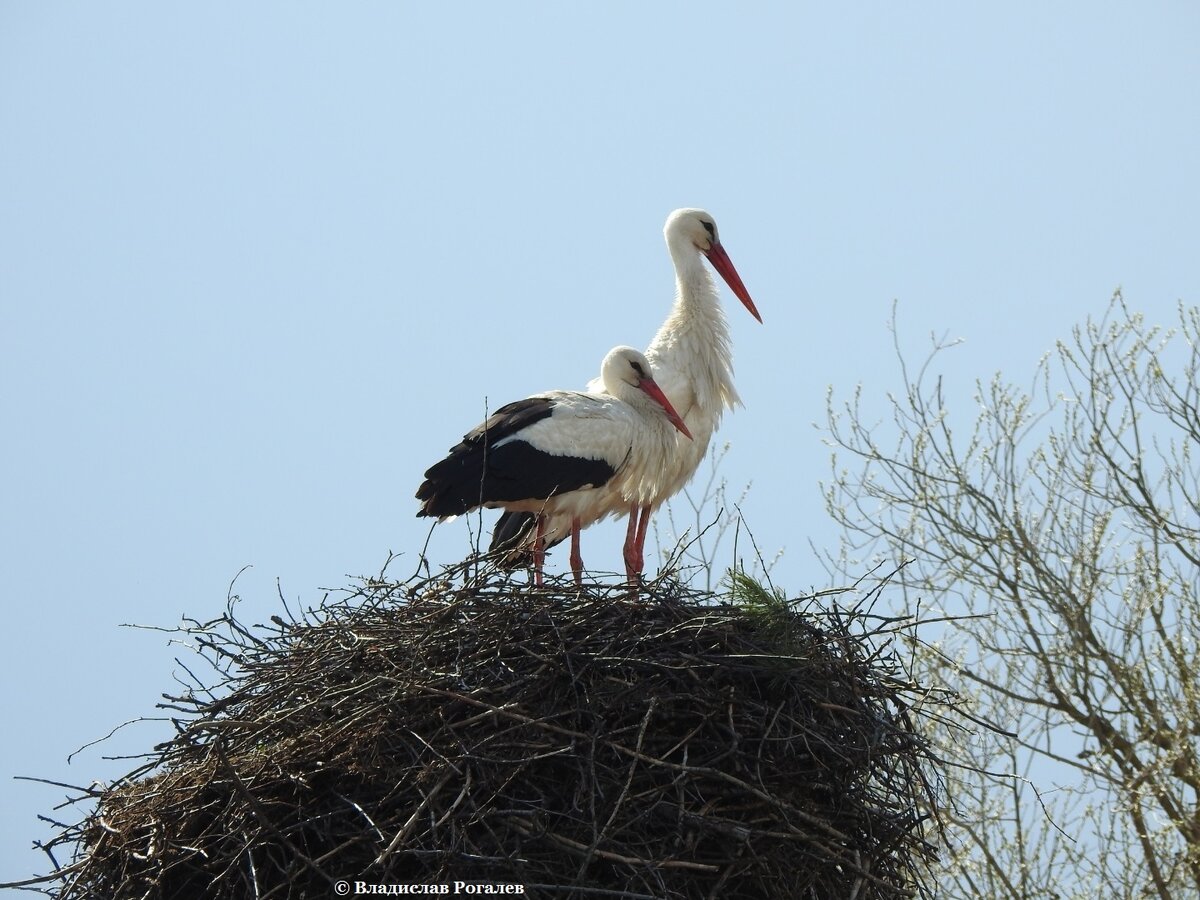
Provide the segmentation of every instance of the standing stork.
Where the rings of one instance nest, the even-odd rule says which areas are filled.
[[[422,502],[417,515],[445,519],[481,507],[498,507],[532,516],[535,524],[531,549],[536,584],[541,585],[544,554],[544,524],[549,520],[562,521],[572,540],[570,561],[576,584],[583,583],[579,541],[581,527],[597,519],[596,503],[610,503],[609,494],[631,496],[636,502],[655,493],[661,476],[675,452],[675,430],[690,438],[689,430],[653,378],[647,358],[634,348],[618,347],[608,353],[601,366],[603,393],[563,391],[544,392],[503,406],[450,450],[448,456],[428,469],[415,497]],[[626,571],[634,584],[639,572]]]
[[[682,417],[693,440],[675,440],[675,452],[669,457],[653,494],[631,511],[625,546],[626,565],[641,570],[648,523],[652,512],[687,483],[701,463],[726,408],[732,409],[741,402],[733,384],[732,349],[728,322],[720,304],[718,288],[700,257],[706,258],[746,308],[761,324],[762,318],[720,240],[714,218],[701,208],[676,209],[668,217],[663,232],[676,274],[676,296],[670,312],[645,352],[664,394]],[[502,515],[493,531],[492,550],[509,550],[504,562],[512,567],[529,563],[534,521],[528,516],[513,510]],[[540,521],[540,552],[565,538],[572,523],[560,515]],[[604,500],[593,505],[597,519],[627,510],[625,498],[610,490]],[[588,384],[590,392],[601,389],[600,379]]]

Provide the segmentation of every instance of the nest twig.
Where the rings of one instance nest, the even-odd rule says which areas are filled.
[[[922,864],[934,855],[921,810],[933,809],[929,750],[910,720],[909,707],[928,699],[858,612],[809,599],[770,612],[735,606],[661,577],[631,598],[624,587],[550,585],[542,590],[466,570],[404,584],[373,582],[298,619],[247,628],[233,615],[187,628],[221,677],[162,704],[180,713],[177,736],[157,749],[153,763],[104,792],[92,813],[49,845],[72,848],[75,860],[50,878],[59,898],[326,898],[339,878],[376,884],[521,883],[529,896],[674,898],[887,898],[923,895]]]

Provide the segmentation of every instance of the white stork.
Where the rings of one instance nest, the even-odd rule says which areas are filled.
[[[732,379],[732,350],[728,323],[719,301],[717,286],[700,258],[705,256],[745,307],[759,322],[763,321],[722,243],[713,217],[702,209],[687,208],[675,210],[668,217],[663,232],[676,272],[676,296],[672,309],[645,353],[664,393],[683,419],[693,440],[675,440],[675,451],[669,458],[654,493],[631,512],[625,545],[626,565],[641,571],[648,521],[653,511],[687,483],[701,463],[725,409],[741,404]],[[527,564],[531,550],[532,519],[517,512],[507,512],[497,521],[491,544],[492,550],[510,549],[504,563],[511,566]],[[550,516],[541,522],[541,551],[564,538],[574,523],[561,516]],[[604,499],[592,505],[597,519],[629,509],[625,499],[610,491]],[[592,392],[601,389],[598,379],[587,385]]]
[[[543,524],[548,518],[563,522],[572,537],[571,566],[577,584],[583,581],[578,537],[582,524],[597,520],[596,502],[611,503],[611,497],[626,497],[626,507],[633,510],[660,491],[659,478],[676,452],[675,429],[690,439],[688,428],[656,383],[646,357],[634,348],[618,347],[606,354],[600,374],[604,393],[563,391],[544,392],[503,406],[451,448],[447,457],[428,469],[415,497],[422,502],[417,515],[446,519],[482,506],[529,514],[537,520],[531,549],[536,583],[541,584],[544,553]],[[626,573],[634,584],[640,571]]]

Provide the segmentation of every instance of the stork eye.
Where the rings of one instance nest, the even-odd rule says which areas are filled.
[[[631,366],[635,372],[639,377],[644,378],[645,374],[644,370],[642,366],[639,362],[635,361],[631,361]]]
[[[701,223],[707,232],[710,238],[715,239],[715,228],[713,223],[709,221],[702,221]]]

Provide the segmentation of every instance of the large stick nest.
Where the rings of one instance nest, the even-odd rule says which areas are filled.
[[[892,898],[926,894],[920,875],[932,852],[921,810],[931,809],[931,759],[908,713],[929,695],[908,681],[883,632],[871,631],[863,606],[849,612],[820,597],[786,603],[766,592],[748,605],[732,605],[663,577],[630,598],[627,588],[553,585],[538,590],[464,567],[456,574],[402,584],[375,582],[293,620],[246,628],[233,614],[186,628],[221,674],[212,688],[200,686],[162,705],[180,712],[177,737],[157,748],[152,763],[101,793],[94,812],[51,843],[74,847],[75,860],[54,876],[59,898],[328,898],[337,879],[380,884],[521,883],[532,897]]]

